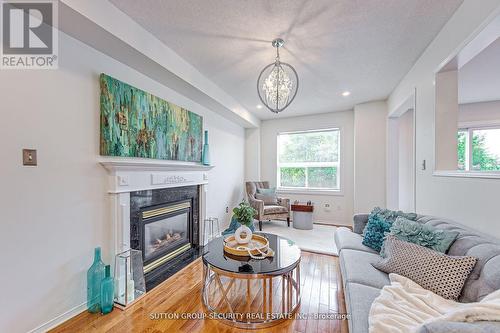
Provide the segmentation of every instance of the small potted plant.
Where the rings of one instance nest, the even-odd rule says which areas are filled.
[[[240,244],[246,244],[251,240],[252,236],[253,222],[254,216],[256,212],[249,204],[243,201],[238,206],[233,209],[233,216],[232,220],[236,220],[241,226],[235,230],[235,240]]]

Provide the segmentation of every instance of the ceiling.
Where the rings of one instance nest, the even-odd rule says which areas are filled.
[[[163,42],[258,117],[264,119],[346,110],[359,103],[386,98],[462,2],[462,0],[334,0],[182,0],[109,0],[116,6]],[[256,81],[261,68],[274,61],[275,53],[270,42],[277,37],[285,39],[285,48],[281,52],[281,60],[295,66],[300,78],[300,87],[296,98],[290,107],[278,115],[256,107],[260,103],[256,88]],[[350,97],[341,97],[344,90],[352,91]]]
[[[459,88],[459,103],[462,104],[478,102],[495,101],[500,100],[500,37],[492,43],[459,69],[458,76]]]

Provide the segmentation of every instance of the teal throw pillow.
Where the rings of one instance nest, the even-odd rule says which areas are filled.
[[[405,213],[401,211],[393,211],[386,209],[382,209],[377,207],[372,210],[369,216],[368,221],[363,233],[363,239],[362,244],[375,250],[379,253],[384,241],[385,234],[389,232],[392,225],[396,218],[400,217],[404,217],[410,220],[416,220],[417,215],[413,213]]]
[[[445,254],[449,249],[452,243],[455,241],[460,232],[443,230],[424,224],[409,220],[403,217],[398,217],[390,228],[390,234],[401,240],[419,245]],[[380,255],[384,257],[383,248]]]
[[[258,188],[256,189],[258,194],[269,195],[276,195],[276,188],[274,187],[272,188],[267,189],[265,188]]]

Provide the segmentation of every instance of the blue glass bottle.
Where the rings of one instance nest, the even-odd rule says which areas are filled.
[[[101,312],[104,314],[110,313],[113,309],[114,299],[114,281],[110,274],[110,265],[105,265],[105,277],[102,281],[101,286],[101,302],[100,300],[101,308]]]
[[[92,265],[87,272],[87,307],[88,311],[92,313],[96,313],[100,312],[101,308],[100,303],[101,283],[104,278],[105,266],[101,259],[101,248],[97,247],[95,250],[94,261]]]
[[[204,142],[202,154],[202,164],[205,165],[210,165],[210,156],[209,152],[208,135],[208,130],[205,130],[204,135]]]

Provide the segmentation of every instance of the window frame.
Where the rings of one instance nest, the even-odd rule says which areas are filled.
[[[473,132],[477,130],[486,130],[491,129],[500,130],[500,124],[482,125],[477,125],[473,126],[464,124],[458,127],[457,136],[459,132],[466,132],[465,159],[465,169],[460,171],[468,172],[483,173],[499,173],[500,171],[480,170],[473,170],[473,149],[472,145],[473,141]],[[458,155],[457,157],[457,163],[458,161]]]
[[[283,193],[306,194],[321,194],[342,195],[343,156],[342,141],[343,143],[342,133],[343,135],[342,127],[331,127],[327,128],[291,131],[278,132],[276,136],[276,177],[277,191]],[[288,134],[314,133],[319,132],[328,132],[331,131],[338,131],[338,150],[337,154],[338,158],[338,162],[296,162],[280,163],[279,159],[280,155],[280,136]],[[281,186],[281,167],[301,167],[306,168],[305,176],[306,178],[306,185],[308,176],[307,169],[309,167],[329,167],[331,166],[337,168],[337,175],[336,179],[337,183],[337,188],[304,187]]]

